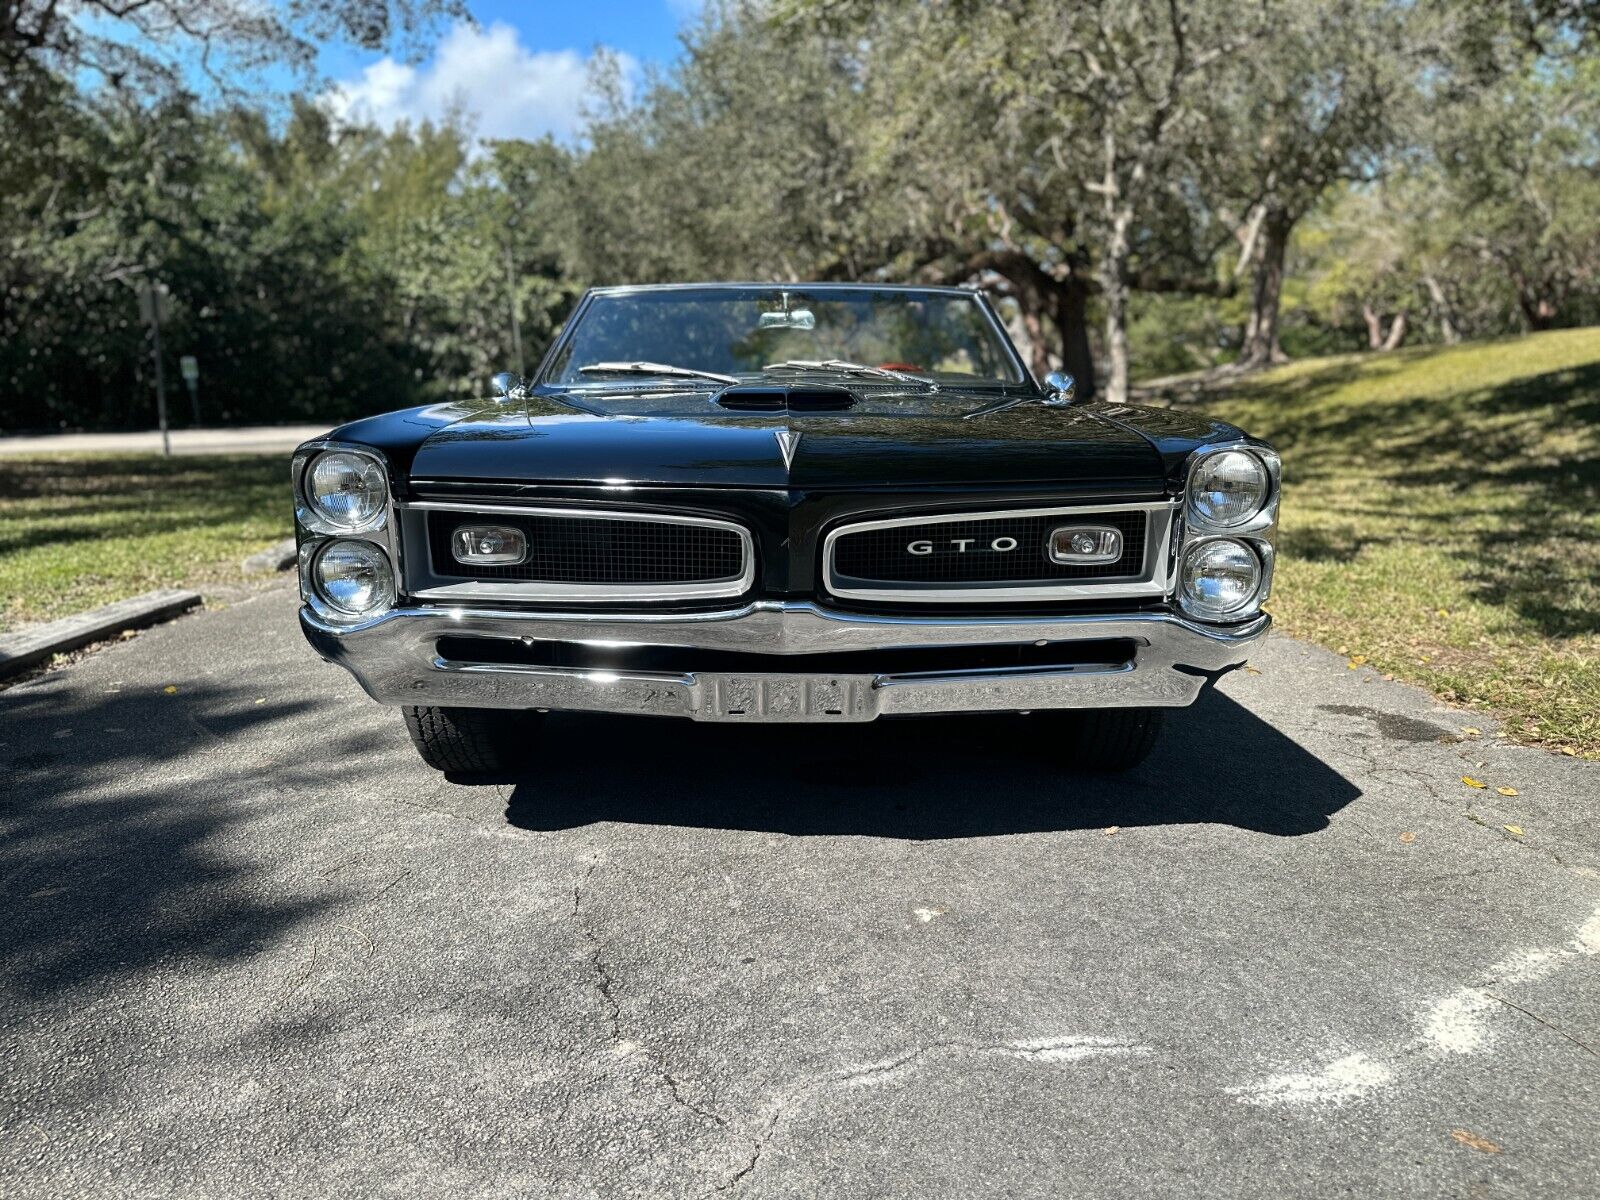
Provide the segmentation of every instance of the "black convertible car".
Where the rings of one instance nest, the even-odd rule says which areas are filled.
[[[293,464],[304,632],[322,658],[348,668],[374,700],[400,706],[421,756],[437,769],[465,773],[513,769],[531,750],[538,713],[567,710],[740,722],[859,722],[888,717],[1008,711],[1048,724],[1061,762],[1084,768],[1126,769],[1150,752],[1165,708],[1186,706],[1266,633],[1280,464],[1271,448],[1222,422],[1166,410],[1076,401],[1070,377],[1032,378],[986,299],[972,290],[861,285],[710,285],[598,288],[585,296],[531,380],[497,375],[495,396],[360,419],[298,449]]]

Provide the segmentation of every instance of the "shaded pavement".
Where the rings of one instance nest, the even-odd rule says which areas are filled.
[[[158,628],[0,697],[0,1193],[11,1195],[1057,1196],[1406,1194],[1416,1196],[1596,1194],[1600,1170],[1600,766],[1498,743],[1489,724],[1283,638],[1192,710],[1174,715],[1152,761],[1124,778],[1087,777],[1056,761],[1047,724],[1022,719],[942,720],[845,728],[728,728],[642,719],[557,716],[546,725],[542,763],[526,775],[469,786],[433,775],[414,756],[398,719],[304,647],[286,589]]]

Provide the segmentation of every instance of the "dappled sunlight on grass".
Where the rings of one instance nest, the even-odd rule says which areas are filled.
[[[286,455],[163,458],[143,455],[0,458],[0,629],[61,616],[158,587],[238,579],[240,559],[292,532]]]
[[[1283,627],[1430,687],[1448,700],[1501,710],[1518,736],[1600,755],[1600,329],[1581,329],[1463,346],[1308,361],[1226,385],[1200,402],[1207,410],[1272,441],[1284,453],[1285,481],[1282,552],[1273,609]]]

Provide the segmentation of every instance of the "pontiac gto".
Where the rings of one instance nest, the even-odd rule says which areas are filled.
[[[1241,665],[1267,628],[1280,463],[1270,446],[1203,415],[1077,400],[1070,376],[1031,377],[987,299],[973,290],[866,285],[705,284],[592,289],[580,302],[531,379],[497,375],[494,396],[362,418],[296,450],[293,471],[304,633],[321,657],[349,669],[373,700],[400,706],[415,746],[430,766],[458,774],[513,770],[531,754],[539,714],[555,710],[680,717],[704,721],[832,723],[988,711],[1028,714],[1068,766],[1128,769],[1150,753],[1166,708],[1189,706],[1220,674]]]

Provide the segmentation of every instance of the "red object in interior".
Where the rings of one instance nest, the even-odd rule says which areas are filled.
[[[880,369],[913,372],[921,372],[923,369],[919,365],[901,362],[885,362],[878,364]]]

